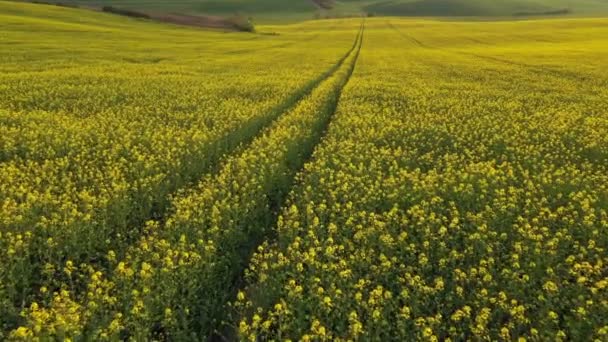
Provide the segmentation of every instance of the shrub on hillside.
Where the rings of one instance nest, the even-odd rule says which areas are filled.
[[[242,15],[235,15],[226,19],[226,22],[234,28],[239,31],[248,32],[255,32],[255,27],[250,17],[246,17]]]
[[[79,6],[75,4],[66,3],[58,2],[44,1],[36,0],[31,2],[37,4],[52,5],[62,7],[75,8],[79,8]]]
[[[111,6],[104,6],[101,11],[130,17],[141,18],[150,19],[150,16],[144,13],[126,9],[122,9]]]
[[[519,12],[513,13],[513,16],[536,16],[557,15],[565,15],[570,14],[573,12],[569,9],[565,8],[563,9],[551,10],[547,11],[535,12]]]

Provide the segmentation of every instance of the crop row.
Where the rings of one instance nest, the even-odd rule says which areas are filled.
[[[146,221],[152,219],[163,220],[170,203],[170,196],[216,169],[221,158],[255,136],[327,76],[323,71],[331,67],[351,44],[351,34],[336,35],[337,45],[321,54],[303,51],[296,41],[287,40],[295,45],[271,57],[259,58],[226,55],[222,62],[211,59],[213,54],[200,55],[197,44],[209,44],[206,40],[232,41],[219,34],[182,32],[191,42],[183,48],[184,38],[177,35],[176,42],[164,43],[142,28],[142,33],[107,32],[107,41],[86,30],[71,32],[69,38],[77,42],[63,41],[58,26],[36,19],[36,24],[44,23],[51,37],[83,60],[69,61],[69,53],[58,56],[52,53],[42,61],[23,61],[21,70],[0,74],[0,215],[0,326],[4,329],[12,329],[22,322],[21,310],[62,290],[85,289],[89,269],[102,270],[110,267],[108,253],[121,259],[129,246],[138,240]],[[147,52],[152,46],[163,54],[177,43],[182,44],[180,60],[173,52],[168,63],[135,64],[124,60],[155,57],[156,51]],[[33,55],[45,53],[46,39],[30,37],[26,46],[14,48],[6,65],[19,62],[19,54],[23,49]],[[18,25],[13,33],[10,18],[4,39],[16,39],[24,36]],[[83,43],[87,39],[95,41],[104,49],[94,62],[89,59],[96,50]],[[134,43],[140,35],[147,43],[141,47]],[[292,62],[296,56],[303,62],[304,69]],[[320,40],[306,42],[304,46],[324,44]],[[117,41],[124,45],[123,50],[112,47]],[[56,68],[59,61],[70,67]],[[228,51],[239,45],[233,42]]]
[[[561,78],[522,66],[424,47],[424,35],[410,42],[378,21],[371,21],[357,69],[344,91],[336,115],[325,138],[300,176],[277,221],[277,239],[263,244],[252,259],[245,284],[232,303],[240,316],[239,335],[242,340],[453,340],[605,340],[608,336],[608,163],[608,129],[605,112],[608,94],[605,90],[583,91],[591,86],[575,78]],[[579,64],[568,64],[567,72],[578,73]]]
[[[239,154],[228,157],[222,163],[217,173],[210,173],[194,188],[181,192],[172,199],[171,214],[164,221],[147,221],[144,235],[120,258],[112,251],[108,252],[109,272],[104,272],[86,266],[81,272],[89,274],[85,292],[80,296],[75,296],[68,285],[48,295],[43,303],[33,303],[27,311],[27,325],[15,331],[12,336],[25,336],[98,339],[133,338],[137,340],[152,338],[184,339],[212,335],[220,324],[235,281],[244,267],[251,250],[270,232],[276,212],[290,186],[292,178],[311,152],[333,113],[341,90],[353,69],[361,43],[359,34],[351,51],[336,67],[334,72],[291,110],[283,115]],[[64,267],[63,272],[71,279],[71,272],[79,267],[72,264]]]

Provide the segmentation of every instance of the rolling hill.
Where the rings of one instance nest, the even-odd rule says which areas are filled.
[[[154,0],[51,0],[49,1],[86,6],[113,6],[130,9],[167,13],[205,14],[216,15],[231,15],[237,13],[253,17],[257,21],[289,21],[311,19],[317,17],[357,15],[363,13],[385,16],[417,16],[440,17],[486,16],[499,17],[550,15],[599,15],[608,13],[608,0],[496,0],[492,1],[476,0],[311,0],[180,0],[173,1]]]
[[[531,15],[549,15],[570,13],[575,14],[588,15],[598,11],[605,13],[608,9],[608,1],[600,0],[582,0],[578,1],[566,0],[501,0],[497,1],[463,0],[394,0],[392,1],[376,1],[362,6],[365,12],[383,15],[422,16],[508,16]]]

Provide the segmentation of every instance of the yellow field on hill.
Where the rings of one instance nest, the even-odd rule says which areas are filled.
[[[19,340],[346,340],[607,340],[608,332],[608,19],[568,19],[472,22],[398,18],[341,19],[258,27],[256,34],[206,31],[74,9],[0,1],[0,190],[0,339]]]

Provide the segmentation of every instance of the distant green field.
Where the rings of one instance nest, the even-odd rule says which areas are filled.
[[[536,14],[541,15],[562,10],[567,10],[573,14],[590,14],[598,11],[605,12],[608,8],[608,1],[602,0],[582,0],[578,1],[566,0],[512,0],[492,1],[470,0],[396,0],[392,1],[377,1],[364,5],[363,9],[368,12],[385,15],[426,16],[511,16],[520,14]]]
[[[227,16],[227,15],[240,14],[251,16],[255,19],[267,22],[285,22],[305,20],[313,18],[317,8],[312,1],[308,0],[283,1],[275,0],[180,0],[174,1],[152,0],[51,0],[48,2],[58,2],[71,4],[75,4],[81,6],[110,6],[154,12],[166,12],[192,14],[203,14]]]
[[[98,6],[110,5],[120,7],[151,11],[201,14],[230,15],[238,13],[252,16],[255,20],[263,22],[284,22],[309,19],[320,16],[339,16],[363,13],[371,13],[377,15],[400,16],[485,16],[508,17],[525,14],[534,15],[546,15],[554,12],[567,11],[569,15],[599,15],[608,13],[608,0],[506,0],[494,1],[472,0],[345,0],[335,1],[333,10],[321,10],[310,0],[181,0],[173,1],[151,0],[51,0],[51,1]]]

